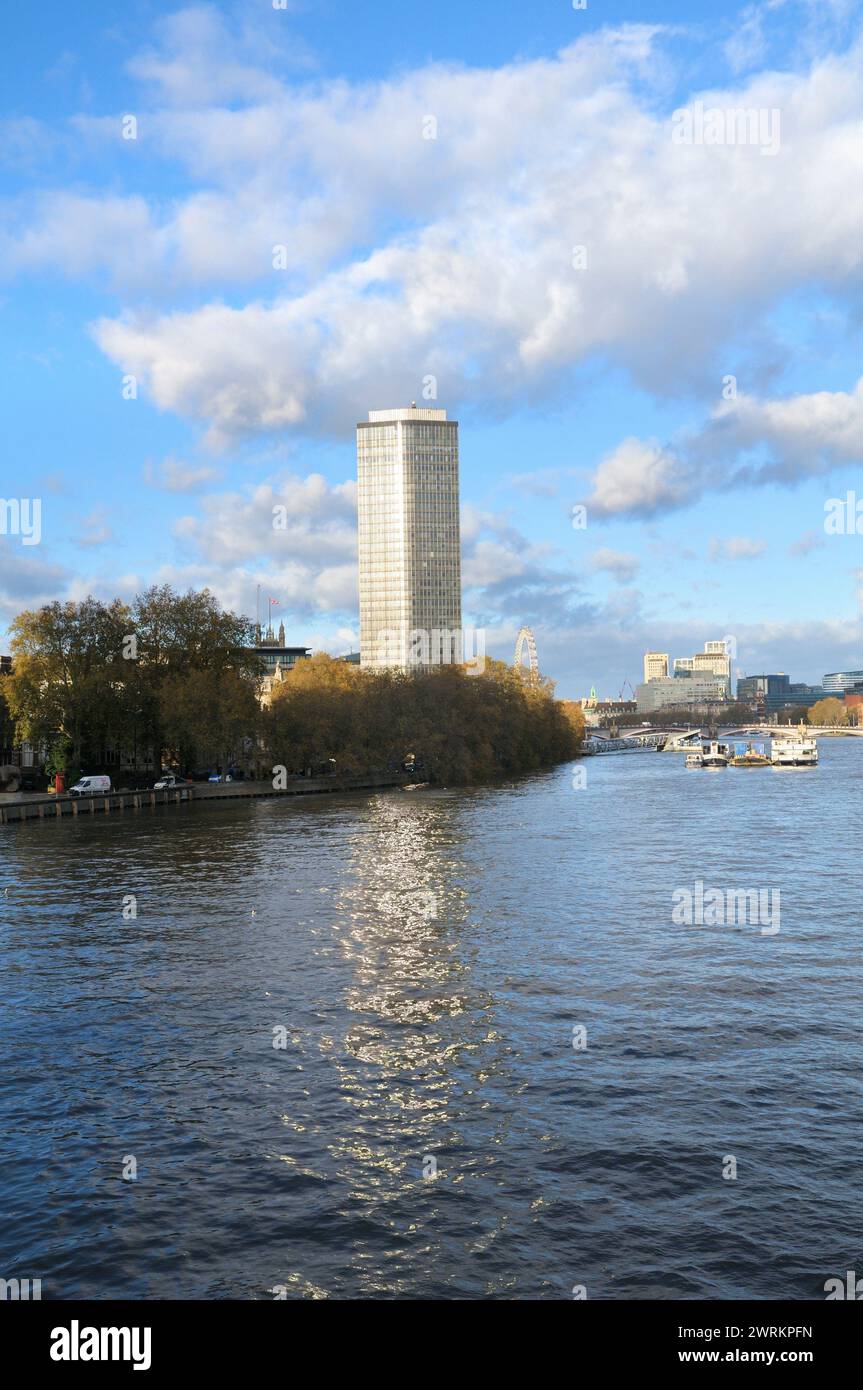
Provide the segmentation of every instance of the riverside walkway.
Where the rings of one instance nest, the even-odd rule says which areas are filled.
[[[205,783],[164,790],[114,791],[109,793],[76,797],[66,794],[0,793],[0,825],[35,820],[55,820],[69,817],[153,810],[158,807],[221,802],[227,800],[280,797],[380,789],[407,785],[411,780],[411,774],[382,773],[350,776],[301,777],[290,779],[284,789],[274,789],[271,781],[241,781],[229,783]]]

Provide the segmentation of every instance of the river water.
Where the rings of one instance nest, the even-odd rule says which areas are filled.
[[[368,794],[171,808],[0,829],[2,1119],[0,1277],[42,1278],[43,1298],[253,1298],[294,1297],[569,1298],[582,1287],[589,1298],[824,1298],[824,1280],[863,1266],[859,825],[863,740],[822,739],[817,770],[686,771],[681,755],[647,753],[600,757],[569,767],[497,788]],[[782,926],[676,924],[673,893],[705,886],[780,890]],[[137,918],[123,918],[126,897],[136,898]]]

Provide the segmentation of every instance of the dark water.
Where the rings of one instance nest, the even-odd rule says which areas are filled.
[[[574,790],[569,768],[503,788],[190,807],[1,830],[2,1088],[0,1276],[43,1279],[43,1297],[270,1298],[278,1287],[292,1297],[570,1298],[577,1284],[592,1298],[823,1298],[824,1279],[863,1267],[860,827],[863,741],[822,739],[817,771],[685,771],[681,755],[620,755],[586,761],[587,787]],[[781,931],[765,936],[757,926],[674,926],[671,893],[701,878],[707,885],[780,889]],[[123,921],[123,895],[137,895],[138,920]],[[136,1158],[137,1180],[122,1180],[125,1157]],[[721,1176],[727,1155],[737,1159],[737,1180]],[[576,1026],[587,1027],[587,1048],[572,1048]]]

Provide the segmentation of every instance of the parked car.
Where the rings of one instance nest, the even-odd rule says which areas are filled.
[[[224,774],[218,773],[212,773],[207,779],[209,783],[231,783],[234,779],[231,773]]]
[[[181,776],[172,772],[162,774],[160,778],[154,784],[154,789],[173,789],[190,785],[189,781]]]
[[[94,775],[81,778],[70,790],[70,796],[83,796],[109,793],[111,789],[111,777],[106,775]]]

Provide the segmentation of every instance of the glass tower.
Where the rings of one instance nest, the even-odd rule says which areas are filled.
[[[461,607],[458,435],[458,422],[447,420],[445,409],[411,406],[404,409],[369,411],[369,420],[357,425],[360,643],[361,665],[406,667],[441,664],[461,660]]]

